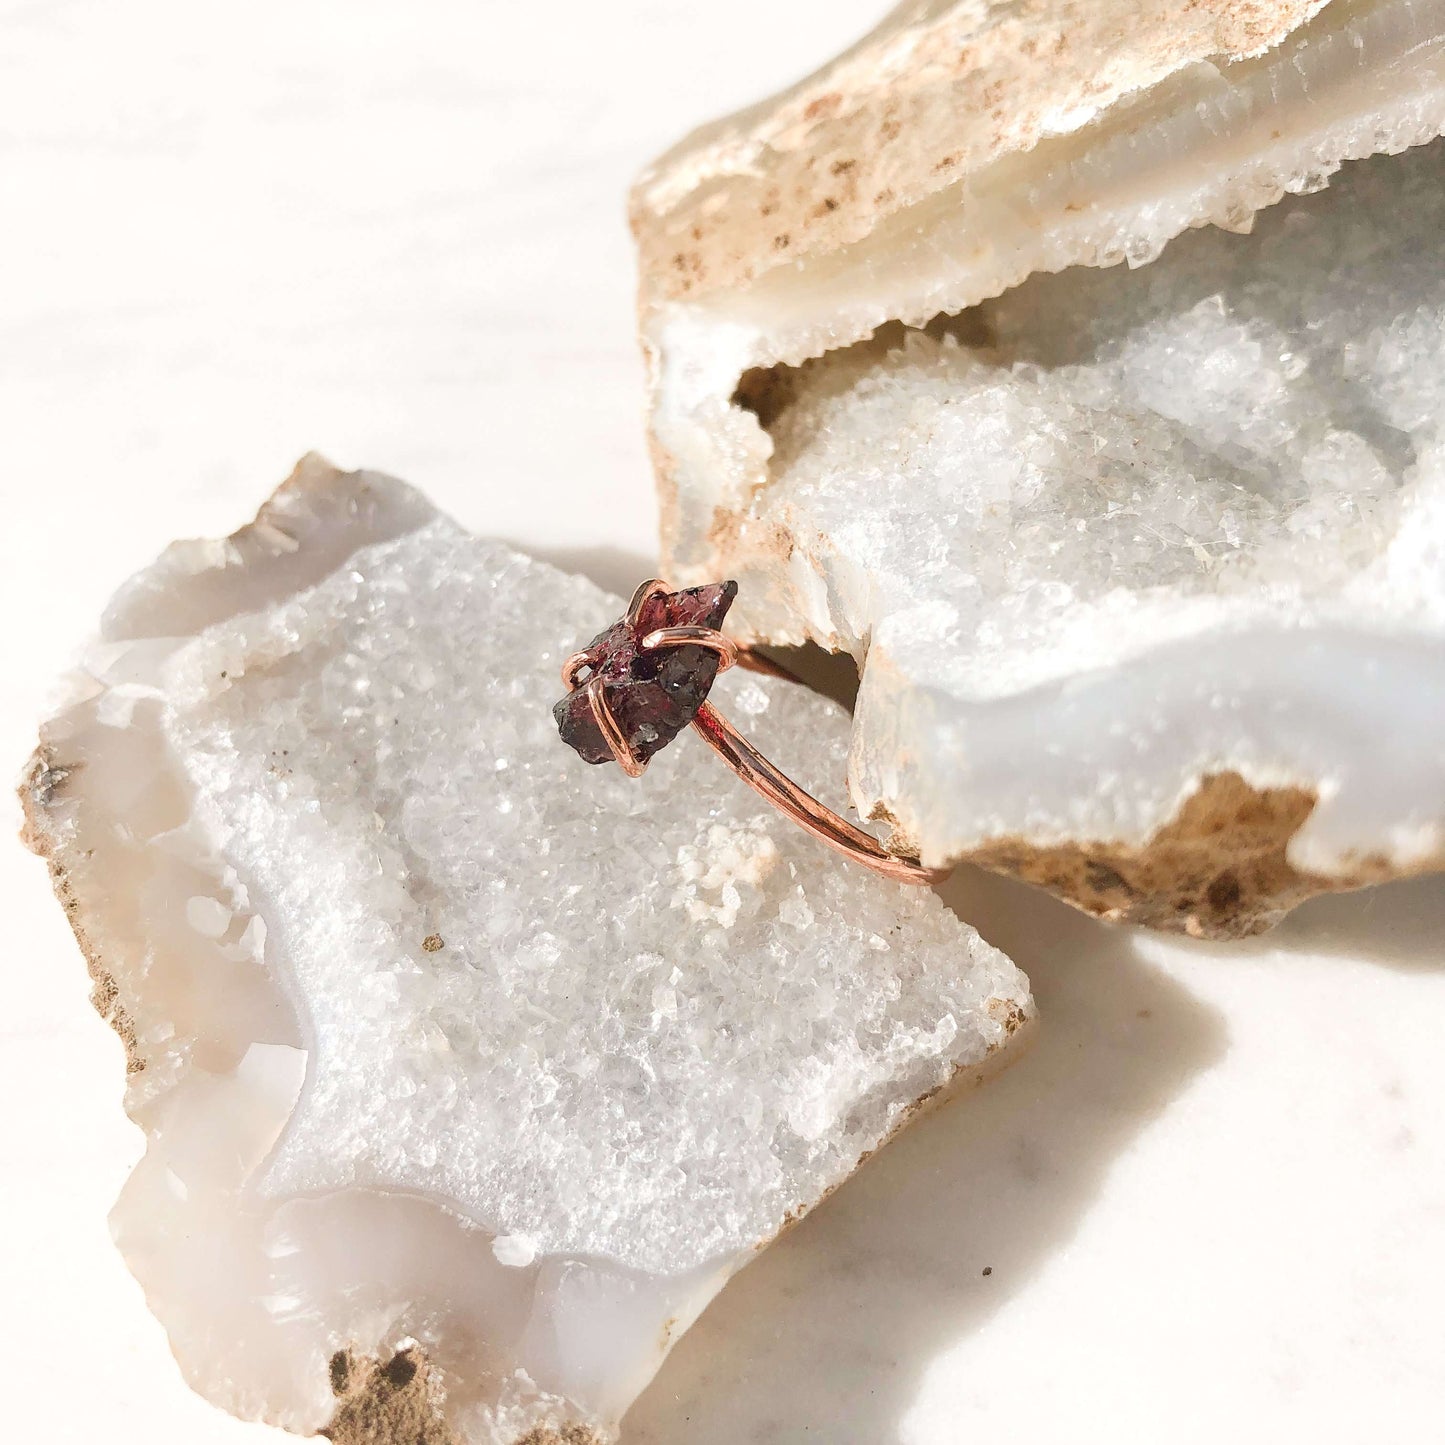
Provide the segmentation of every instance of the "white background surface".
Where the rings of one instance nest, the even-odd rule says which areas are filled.
[[[636,0],[533,6],[262,1],[240,9],[147,0],[11,0],[0,9],[0,639],[0,755],[18,773],[50,683],[115,586],[174,536],[230,532],[308,448],[407,477],[462,520],[626,589],[647,567],[655,522],[643,444],[624,190],[637,167],[692,125],[794,79],[876,19],[874,0],[736,0],[725,8]],[[740,1441],[945,1445],[987,1433],[1012,1442],[1439,1439],[1445,1372],[1445,886],[1429,880],[1310,906],[1266,942],[1220,949],[1107,930],[1023,889],[965,874],[948,896],[1031,974],[1045,1020],[1033,1051],[987,1089],[921,1123],[733,1283],[680,1346],[627,1422],[628,1445],[731,1445]],[[121,1047],[87,1007],[86,973],[37,861],[0,847],[8,984],[0,1035],[1,1439],[261,1445],[275,1433],[229,1420],[187,1392],[106,1233],[105,1214],[140,1144],[120,1110]]]

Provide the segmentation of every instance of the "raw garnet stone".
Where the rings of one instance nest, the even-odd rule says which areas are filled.
[[[718,630],[737,594],[737,583],[728,581],[653,596],[643,606],[635,627],[624,617],[593,639],[586,649],[593,666],[587,678],[601,675],[605,698],[635,757],[644,762],[666,745],[695,717],[717,676],[719,656],[705,647],[682,645],[643,651],[641,641],[654,629],[694,625]],[[590,764],[613,761],[583,687],[558,701],[553,710],[562,739]]]

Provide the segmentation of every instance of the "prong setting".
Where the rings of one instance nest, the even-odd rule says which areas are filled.
[[[590,763],[616,762],[630,778],[642,776],[652,755],[689,724],[744,782],[815,838],[859,864],[897,882],[924,885],[938,881],[947,871],[927,868],[919,860],[889,853],[878,840],[819,802],[757,751],[706,699],[715,675],[735,665],[787,678],[786,671],[726,636],[719,628],[737,591],[735,582],[713,583],[675,593],[655,577],[636,588],[625,617],[566,659],[561,674],[569,694],[553,708],[563,740]],[[676,652],[676,657],[647,655]],[[580,690],[586,698],[571,701]]]
[[[638,586],[630,600],[625,619],[630,627],[636,628],[639,624],[643,609],[648,601],[654,597],[666,595],[669,590],[665,582],[656,577],[645,581]]]
[[[621,728],[606,701],[603,681],[600,676],[594,676],[586,685],[588,699],[599,727],[614,759],[628,776],[634,778],[640,777],[647,767],[647,761],[636,757],[631,750]]]
[[[736,664],[739,657],[739,645],[717,629],[693,626],[681,626],[655,629],[642,638],[641,646],[643,650],[649,651],[667,647],[684,646],[701,646],[717,654],[719,658],[719,672]]]
[[[569,693],[577,690],[582,684],[582,673],[595,667],[596,659],[589,649],[572,653],[565,661],[561,670],[561,675],[564,685]]]

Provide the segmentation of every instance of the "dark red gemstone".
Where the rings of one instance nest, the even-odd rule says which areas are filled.
[[[601,676],[606,700],[635,757],[644,762],[670,742],[692,721],[716,678],[720,659],[711,649],[689,644],[644,651],[640,643],[647,634],[659,628],[691,626],[719,629],[738,591],[736,582],[728,581],[653,596],[644,604],[635,627],[625,617],[594,638],[585,649],[593,659],[590,677]],[[587,762],[597,764],[613,760],[584,688],[569,693],[553,709],[562,739]]]

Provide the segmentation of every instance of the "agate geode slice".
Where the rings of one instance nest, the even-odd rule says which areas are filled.
[[[635,621],[624,617],[594,637],[584,650],[591,661],[589,677],[600,677],[605,700],[635,759],[644,763],[668,744],[694,719],[718,675],[720,657],[711,649],[687,644],[652,650],[642,648],[643,638],[656,629],[691,626],[719,629],[738,591],[736,582],[727,581],[647,596]],[[553,710],[562,739],[588,763],[599,764],[614,760],[585,690],[578,688],[556,703]]]
[[[640,178],[634,200],[667,574],[680,581],[734,575],[743,589],[731,626],[745,640],[848,651],[862,668],[848,776],[858,810],[889,821],[928,866],[969,859],[1041,884],[1103,917],[1224,937],[1261,929],[1306,896],[1445,865],[1445,149],[1445,4],[1440,0],[1204,0],[1196,4],[970,3],[901,6],[874,34],[786,94],[698,132]]]
[[[244,529],[222,542],[177,543],[114,598],[69,701],[46,726],[23,792],[30,841],[43,855],[96,980],[95,1001],[124,1037],[130,1062],[125,1104],[147,1146],[112,1215],[113,1232],[192,1385],[227,1410],[349,1445],[598,1445],[726,1278],[963,1071],[970,1080],[1032,1014],[1026,979],[933,896],[840,865],[695,747],[637,782],[610,768],[579,781],[548,716],[567,637],[600,629],[623,605],[591,584],[463,531],[403,484],[371,473],[344,475],[312,457]],[[716,683],[758,738],[827,779],[841,776],[847,724],[837,707],[803,689],[732,671]]]

